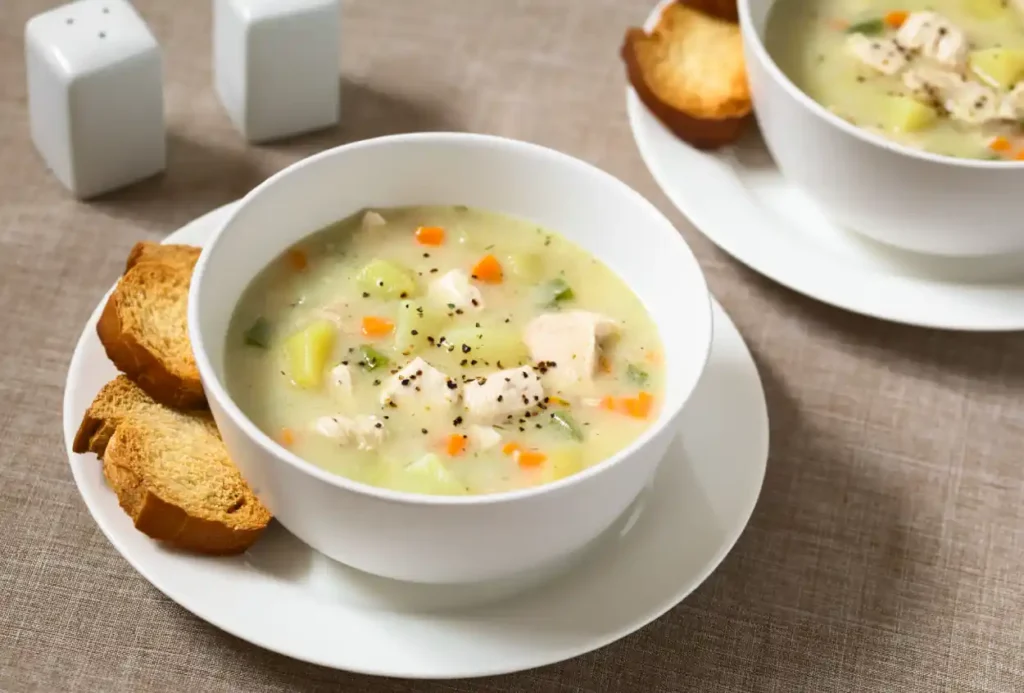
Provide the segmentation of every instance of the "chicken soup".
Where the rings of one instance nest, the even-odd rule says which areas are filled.
[[[250,284],[235,311],[228,336],[226,379],[235,401],[257,426],[304,459],[347,478],[395,490],[443,495],[491,493],[533,486],[570,476],[628,447],[654,420],[663,394],[663,367],[658,332],[640,300],[608,267],[558,234],[525,221],[467,207],[412,207],[365,212],[318,232],[277,259]]]
[[[771,10],[766,29],[766,47],[782,71],[806,94],[852,124],[912,147],[938,154],[967,158],[1012,160],[1024,158],[1024,0],[903,0],[899,3],[883,0],[778,0]]]

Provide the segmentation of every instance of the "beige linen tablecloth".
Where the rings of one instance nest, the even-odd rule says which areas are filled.
[[[625,26],[643,22],[651,0],[354,0],[344,3],[344,127],[271,147],[247,147],[228,122],[210,87],[210,0],[138,0],[137,5],[163,44],[171,160],[166,175],[90,203],[74,202],[45,170],[28,140],[22,34],[26,19],[56,3],[39,0],[0,0],[0,690],[8,692],[295,691],[394,693],[402,691],[638,692],[795,691],[962,691],[1000,693],[1024,690],[1024,337],[947,334],[881,323],[817,304],[766,281],[720,253],[668,204],[641,163],[627,126],[618,45]],[[413,130],[462,130],[495,133],[555,147],[605,168],[649,197],[673,219],[699,256],[713,291],[737,323],[756,357],[770,406],[772,449],[763,492],[749,527],[723,565],[686,602],[646,629],[598,652],[536,671],[479,681],[423,683],[368,678],[310,666],[256,648],[202,622],[168,600],[128,565],[97,530],[72,481],[61,434],[61,402],[68,360],[84,321],[118,275],[130,246],[140,238],[159,239],[194,217],[238,197],[269,175],[305,155],[350,140]]]

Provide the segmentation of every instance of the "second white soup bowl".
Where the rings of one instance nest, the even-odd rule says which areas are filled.
[[[748,76],[757,120],[768,148],[784,176],[807,192],[833,220],[874,240],[914,252],[950,256],[981,256],[1024,251],[1024,233],[1018,221],[1024,208],[1024,163],[951,158],[915,150],[855,127],[814,101],[789,80],[768,54],[764,42],[767,19],[776,0],[738,0]]]
[[[229,453],[264,504],[285,528],[316,550],[352,567],[388,578],[429,583],[469,583],[524,575],[558,563],[596,538],[633,502],[652,476],[677,431],[677,421],[705,366],[712,334],[710,300],[700,268],[676,229],[653,205],[617,179],[572,157],[535,145],[490,136],[438,133],[391,136],[342,146],[305,159],[280,172],[249,193],[203,253],[192,280],[188,317],[190,335],[208,400]],[[567,237],[611,266],[639,296],[661,331],[667,372],[666,394],[657,421],[627,449],[577,475],[549,485],[494,495],[454,497],[412,495],[364,485],[325,471],[277,444],[242,413],[224,386],[226,333],[234,309],[249,282],[284,250],[322,227],[364,209],[427,204],[468,205],[525,218]]]

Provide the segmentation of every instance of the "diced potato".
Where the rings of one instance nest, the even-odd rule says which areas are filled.
[[[450,353],[458,359],[467,359],[487,362],[491,366],[497,368],[510,368],[527,363],[529,359],[529,353],[518,331],[505,326],[466,326],[444,331],[445,344],[453,346],[455,350]]]
[[[882,121],[890,131],[898,133],[909,133],[926,129],[934,123],[938,116],[937,112],[929,106],[910,97],[902,96],[892,96],[885,99],[882,103]]]
[[[415,296],[418,292],[418,286],[414,276],[408,269],[392,261],[381,259],[375,259],[365,266],[356,277],[356,284],[360,290],[376,298],[383,299],[410,298]]]
[[[1001,48],[991,48],[971,52],[969,56],[969,64],[971,69],[978,77],[992,86],[1003,89],[1010,89],[1024,77],[1024,51],[1015,49]]]
[[[507,256],[506,261],[506,266],[512,276],[523,282],[530,284],[534,284],[539,281],[543,273],[543,262],[541,256],[535,253],[514,253]]]
[[[468,491],[447,468],[441,458],[433,453],[428,453],[413,463],[392,473],[389,477],[387,486],[396,490],[412,493],[417,493],[435,495],[465,495]]]
[[[543,483],[553,482],[575,474],[583,470],[583,452],[581,446],[573,444],[560,446],[550,451],[541,473],[541,479]]]
[[[395,349],[404,355],[409,355],[428,346],[427,337],[432,337],[436,340],[449,319],[446,313],[437,311],[417,301],[404,301],[400,304],[397,318],[395,332]]]
[[[314,388],[320,386],[327,363],[333,349],[336,333],[335,325],[329,320],[319,320],[311,323],[285,340],[283,347],[289,374],[293,382],[298,386],[304,388]]]

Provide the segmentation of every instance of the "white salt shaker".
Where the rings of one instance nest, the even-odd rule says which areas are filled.
[[[78,198],[88,198],[158,173],[166,166],[166,144],[160,47],[142,18],[126,0],[80,0],[37,15],[26,24],[25,37],[31,138],[51,171]]]
[[[340,107],[340,9],[338,0],[214,0],[214,26],[213,67],[216,90],[233,123],[250,142],[267,141],[331,126],[338,122]]]

